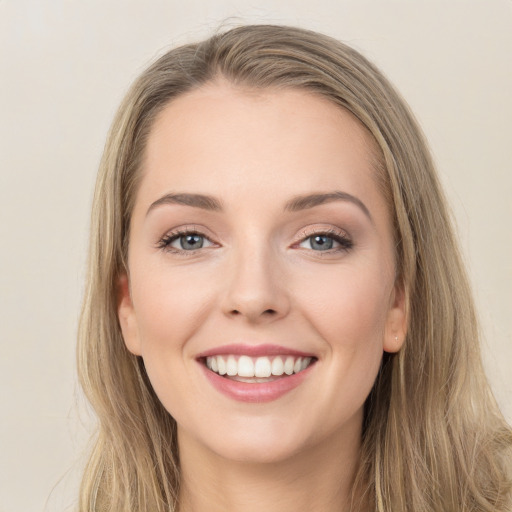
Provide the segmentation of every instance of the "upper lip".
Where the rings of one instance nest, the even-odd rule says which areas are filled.
[[[315,357],[314,354],[279,345],[271,344],[259,344],[255,345],[251,344],[229,344],[212,348],[197,355],[197,359],[219,355],[226,355],[230,354],[237,355],[245,355],[253,357],[267,356],[288,355],[300,357]]]

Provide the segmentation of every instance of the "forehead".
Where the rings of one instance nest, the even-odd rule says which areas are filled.
[[[298,89],[258,90],[238,87],[224,81],[208,84],[174,99],[164,108],[155,121],[149,136],[144,159],[140,194],[145,201],[155,200],[158,194],[184,190],[236,198],[246,194],[270,194],[277,199],[281,192],[288,195],[342,188],[347,192],[362,196],[378,195],[375,177],[375,144],[370,134],[353,115],[320,95]]]

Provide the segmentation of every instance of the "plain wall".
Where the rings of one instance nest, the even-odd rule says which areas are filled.
[[[425,130],[454,211],[483,326],[485,362],[494,391],[507,418],[512,421],[512,227],[512,126],[512,2],[508,0],[455,1],[301,0],[114,0],[0,0],[0,379],[0,512],[55,511],[72,510],[76,500],[78,478],[92,423],[76,385],[75,340],[83,284],[89,213],[94,179],[109,123],[128,85],[150,60],[172,46],[207,36],[223,22],[228,25],[246,22],[288,23],[322,31],[353,45],[381,67],[405,96]]]

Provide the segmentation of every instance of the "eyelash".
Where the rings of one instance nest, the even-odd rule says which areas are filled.
[[[292,245],[296,248],[305,241],[314,237],[322,236],[330,239],[339,244],[339,247],[329,249],[322,251],[315,251],[312,249],[305,249],[322,254],[331,254],[341,252],[346,252],[353,248],[354,243],[344,232],[333,229],[326,230],[310,231],[304,231],[300,240]],[[203,248],[188,250],[174,248],[170,245],[183,236],[197,235],[203,238],[212,244],[214,244],[205,234],[196,229],[183,228],[166,234],[157,242],[157,248],[175,254],[185,256],[194,255]]]
[[[171,247],[171,244],[178,239],[185,236],[196,235],[201,237],[207,240],[213,244],[209,238],[205,235],[196,229],[188,228],[184,228],[182,229],[178,229],[165,235],[159,240],[157,244],[157,248],[165,251],[180,255],[187,256],[195,254],[198,251],[202,249],[202,248],[190,250],[176,249],[178,248]]]
[[[313,230],[309,232],[305,230],[300,241],[293,245],[295,246],[300,244],[305,241],[314,237],[325,237],[330,239],[339,244],[339,247],[329,249],[322,251],[313,251],[322,254],[330,254],[342,252],[346,252],[353,248],[354,244],[352,240],[345,232],[334,229],[324,230],[326,229],[317,231]],[[310,250],[314,249],[307,249]]]

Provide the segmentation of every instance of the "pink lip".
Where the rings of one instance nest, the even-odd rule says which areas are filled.
[[[225,354],[246,355],[253,357],[268,355],[291,355],[299,357],[314,357],[313,355],[275,345],[260,345],[256,346],[242,345],[227,345],[206,351],[198,355],[196,359],[208,381],[220,392],[232,399],[243,402],[256,403],[268,402],[276,400],[299,386],[310,373],[316,362],[316,360],[304,370],[298,373],[282,377],[270,382],[253,383],[241,382],[224,377],[208,369],[204,363],[206,357]]]
[[[205,351],[197,355],[196,359],[205,358],[210,356],[223,355],[227,355],[231,354],[236,355],[247,355],[251,357],[267,356],[288,355],[299,357],[314,357],[314,354],[308,353],[277,345],[267,344],[254,345],[242,344],[232,344],[218,347]]]
[[[256,403],[269,402],[278,399],[301,384],[308,375],[314,363],[304,370],[296,374],[280,378],[274,381],[261,383],[250,383],[234,381],[219,375],[210,370],[204,364],[202,367],[205,375],[213,386],[220,392],[229,397],[238,401]]]

